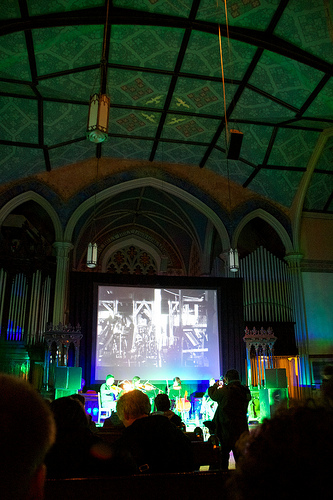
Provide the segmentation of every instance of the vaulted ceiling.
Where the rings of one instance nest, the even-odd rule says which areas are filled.
[[[303,211],[333,213],[333,26],[333,7],[330,0],[228,0],[227,5],[227,23],[223,0],[112,0],[109,6],[109,22],[105,40],[107,67],[106,89],[111,101],[109,135],[107,142],[97,146],[86,139],[86,131],[89,97],[100,89],[100,70],[107,5],[105,0],[8,0],[0,3],[0,184],[16,183],[29,176],[58,169],[96,156],[184,164],[183,168],[209,170],[290,209],[300,189],[305,189]],[[243,139],[239,160],[227,160],[226,141],[230,129],[242,131]],[[300,181],[310,169],[306,183]]]

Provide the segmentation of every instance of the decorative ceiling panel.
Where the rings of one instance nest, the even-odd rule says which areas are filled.
[[[101,58],[103,38],[103,26],[91,25],[93,26],[77,26],[53,27],[32,30],[33,41],[34,45],[37,70],[39,76],[94,64],[99,64]]]
[[[228,3],[228,23],[232,26],[239,26],[261,30],[265,30],[274,14],[277,3],[270,0],[235,0]],[[197,18],[198,19],[218,23],[225,24],[225,15],[224,2],[219,2],[208,0],[201,0]]]
[[[44,102],[44,141],[49,146],[85,137],[87,124],[87,108],[84,106],[70,104],[51,102]]]
[[[216,130],[216,120],[212,120],[198,117],[188,117],[169,114],[166,121],[162,136],[163,139],[187,140],[191,141],[207,143],[208,146],[213,137]]]
[[[151,140],[146,140],[140,141],[140,140],[125,138],[111,137],[102,145],[103,155],[112,157],[116,158],[146,160],[150,155],[153,144]]]
[[[185,73],[207,75],[214,77],[222,78],[220,49],[218,35],[194,31],[191,35],[182,66],[181,71]],[[225,78],[235,80],[243,78],[248,66],[254,55],[256,47],[250,45],[236,40],[228,40],[222,39],[221,43],[222,47],[222,57],[224,73]]]
[[[22,32],[18,32],[14,33],[6,34],[0,37],[0,77],[5,78],[11,78],[17,80],[22,80],[27,81],[31,80],[31,76],[29,62],[24,33]]]
[[[168,143],[160,143],[155,159],[157,161],[162,161],[174,163],[180,163],[194,165],[198,165],[201,159],[207,148],[203,146],[180,144],[177,145]]]
[[[49,0],[46,2],[39,0],[27,0],[28,9],[31,16],[42,15],[59,12],[66,11],[68,12],[77,10],[84,9],[91,7],[102,7],[104,4],[104,0]]]
[[[20,180],[22,177],[26,177],[43,171],[45,162],[43,152],[41,149],[27,148],[3,145],[1,148],[0,167],[0,183]]]
[[[20,17],[20,11],[19,6],[17,1],[13,1],[9,2],[10,1],[5,1],[0,3],[0,20],[5,19],[3,20],[18,18]]]
[[[192,0],[125,0],[113,0],[114,7],[120,7],[130,9],[135,9],[139,11],[154,13],[171,15],[183,17],[187,17],[190,13],[191,8],[192,4]]]
[[[225,154],[218,150],[214,149],[209,157],[205,166],[205,168],[209,169],[222,176],[225,178],[228,178],[228,173],[230,180],[239,184],[242,185],[253,172],[253,168],[250,166],[239,161],[233,160],[227,160]]]
[[[332,2],[323,0],[322,1],[312,0],[290,0],[274,32],[276,34],[305,50],[332,63],[333,62],[332,39],[332,27],[333,7]],[[306,4],[306,11],[304,8]]]
[[[172,110],[179,110],[198,113],[223,116],[224,112],[224,108],[223,89],[222,82],[214,82],[189,78],[179,78],[176,86],[170,108]],[[226,104],[229,105],[233,96],[233,91],[236,86],[228,85],[226,89]]]
[[[162,107],[169,87],[171,77],[158,75],[159,74],[146,73],[135,71],[117,70],[111,69],[108,74],[108,88],[111,100],[111,105],[131,105],[153,107]]]
[[[49,152],[50,161],[52,169],[59,168],[68,164],[76,163],[90,158],[93,156],[95,148],[93,144],[86,141],[81,141],[76,143],[69,145],[62,146],[50,149]]]
[[[134,111],[130,110],[113,108],[109,124],[109,130],[111,134],[124,134],[136,136],[151,137],[155,136],[160,116],[160,113],[140,111]]]
[[[326,118],[330,119],[331,125],[333,127],[333,78],[331,77],[318,94],[313,101],[305,111],[304,114],[305,117],[313,117],[317,118],[319,117]]]
[[[273,128],[268,126],[266,127],[241,123],[233,123],[231,128],[237,129],[243,133],[243,138],[241,150],[241,157],[249,161],[254,164],[260,164],[263,162],[270,139],[272,134]],[[221,147],[225,148],[225,135],[223,133],[224,143]]]
[[[306,167],[306,166],[319,137],[319,132],[314,132],[299,130],[297,131],[285,128],[279,128],[268,162],[269,164],[296,167]]]
[[[25,178],[30,174],[49,171],[67,164],[94,157],[101,152],[104,157],[142,160],[147,166],[139,172],[143,175],[154,175],[155,162],[175,162],[197,170],[204,177],[206,168],[276,202],[289,207],[297,190],[303,171],[318,143],[319,133],[333,126],[332,7],[327,0],[235,0],[227,2],[229,25],[227,29],[223,2],[205,0],[110,0],[109,29],[104,45],[107,64],[106,90],[111,100],[109,138],[99,149],[85,139],[89,96],[101,89],[100,73],[106,5],[106,0],[8,0],[0,5],[0,172],[3,183]],[[310,183],[308,208],[329,213],[332,206],[330,187],[332,167],[332,143],[330,139],[322,152]],[[226,121],[229,130],[233,128],[244,132],[239,161],[226,161]],[[219,31],[221,35],[226,98],[224,103],[219,42]]]
[[[231,117],[234,120],[242,120],[245,116],[249,119],[259,123],[263,121],[271,123],[277,122],[283,122],[295,116],[295,112],[280,104],[275,102],[272,100],[249,89],[245,89],[236,105]]]
[[[166,27],[142,26],[112,26],[109,58],[109,62],[115,64],[125,64],[131,66],[143,66],[147,68],[162,69],[165,71],[173,71],[177,60],[178,54],[184,34],[184,30],[176,28],[172,30]]]
[[[274,191],[274,199],[279,203],[287,207],[290,207],[297,190],[299,184],[304,172],[270,170],[262,168],[252,181],[249,186],[250,189],[268,198],[272,198],[272,194]]]
[[[323,77],[323,73],[291,59],[282,56],[268,51],[264,51],[249,81],[249,83],[296,108],[300,108],[316,87]]]
[[[86,113],[88,112],[88,108],[90,95],[96,92],[99,92],[99,78],[100,72],[99,68],[94,70],[82,71],[52,78],[41,80],[38,86],[38,90],[44,98],[55,98],[63,100],[83,101],[87,103]]]
[[[304,210],[315,211],[324,211],[329,208],[324,206],[327,204],[327,200],[332,196],[333,188],[333,174],[320,174],[315,172],[312,176],[311,183],[305,197],[304,206]]]
[[[38,143],[38,131],[37,108],[37,101],[29,99],[24,99],[0,96],[0,114],[1,118],[0,122],[1,138],[15,142]]]

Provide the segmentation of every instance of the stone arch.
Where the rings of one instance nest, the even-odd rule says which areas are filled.
[[[97,203],[101,202],[110,197],[131,189],[142,187],[152,187],[166,192],[185,201],[207,217],[214,225],[221,239],[223,248],[229,248],[230,244],[228,233],[222,221],[215,212],[199,199],[188,192],[178,187],[166,182],[154,178],[148,177],[144,178],[135,179],[112,186],[92,196],[81,204],[74,212],[70,218],[66,227],[64,237],[66,241],[71,241],[75,227],[81,217]]]
[[[260,208],[247,214],[241,221],[238,225],[232,237],[232,242],[231,244],[233,248],[237,247],[238,240],[241,232],[248,222],[255,218],[261,218],[271,226],[276,232],[280,238],[284,246],[286,251],[286,255],[290,254],[294,252],[292,242],[286,230],[280,222],[276,218],[266,211]]]
[[[8,216],[15,208],[26,202],[32,201],[36,203],[42,207],[47,213],[52,221],[55,233],[55,241],[62,241],[63,235],[63,231],[60,220],[57,213],[49,202],[44,198],[38,194],[32,191],[28,191],[17,196],[11,200],[0,209],[0,228]]]

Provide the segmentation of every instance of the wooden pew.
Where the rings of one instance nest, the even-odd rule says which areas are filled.
[[[227,479],[236,471],[230,470],[228,471],[172,473],[164,474],[145,474],[129,476],[115,477],[85,478],[57,479],[47,479],[45,487],[45,500],[86,500],[99,499],[144,500],[168,500],[172,499],[183,500],[205,499],[214,500],[222,500],[225,495]]]

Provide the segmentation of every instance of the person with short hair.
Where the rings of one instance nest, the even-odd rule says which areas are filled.
[[[208,388],[208,396],[219,404],[213,419],[216,427],[216,434],[220,441],[221,445],[221,469],[228,469],[229,457],[230,451],[233,451],[236,464],[239,456],[235,444],[243,432],[248,432],[247,410],[249,401],[251,400],[251,394],[247,386],[241,384],[238,371],[234,369],[229,369],[223,378]]]
[[[161,393],[156,396],[154,400],[156,409],[156,413],[155,411],[154,414],[161,414],[167,417],[170,421],[171,422],[178,427],[182,427],[182,421],[179,415],[178,415],[170,409],[171,405],[171,403],[168,395],[166,394]]]
[[[29,383],[12,375],[0,374],[0,500],[41,500],[44,495],[44,486],[46,474],[45,457],[55,440],[55,423],[49,405],[35,390]]]
[[[125,426],[122,437],[117,440],[115,444],[115,453],[120,455],[130,454],[138,472],[160,473],[167,472],[181,472],[193,470],[193,460],[190,440],[186,437],[182,431],[173,424],[163,415],[150,415],[151,406],[148,396],[140,390],[133,390],[122,395],[117,402],[117,412],[118,416]]]

